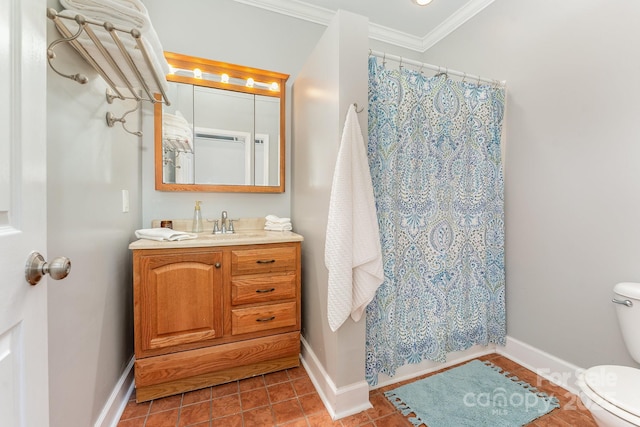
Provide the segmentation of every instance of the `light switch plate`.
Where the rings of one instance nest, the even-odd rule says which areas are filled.
[[[122,212],[125,213],[129,212],[129,191],[125,189],[123,189],[122,192]]]

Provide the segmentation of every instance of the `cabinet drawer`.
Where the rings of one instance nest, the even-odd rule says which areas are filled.
[[[232,275],[240,275],[266,273],[292,271],[296,271],[296,248],[292,246],[290,247],[262,248],[260,249],[232,250]]]
[[[297,315],[295,302],[286,302],[288,303],[271,304],[254,307],[236,309],[232,310],[232,335],[262,331],[296,325]]]
[[[237,305],[253,303],[259,303],[275,301],[294,298],[296,297],[296,275],[292,273],[287,274],[277,275],[272,276],[237,279],[232,279],[232,305]]]

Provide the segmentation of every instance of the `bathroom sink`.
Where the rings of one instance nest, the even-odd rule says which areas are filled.
[[[239,232],[227,234],[219,234],[205,233],[198,236],[197,240],[215,241],[238,240],[245,240],[260,239],[265,237],[265,231],[256,230],[251,232]]]

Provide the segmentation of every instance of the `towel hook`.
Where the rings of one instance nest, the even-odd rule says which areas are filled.
[[[49,44],[47,51],[47,61],[52,70],[61,76],[75,81],[81,84],[85,84],[89,81],[88,77],[83,74],[78,73],[74,74],[66,74],[59,71],[52,63],[52,59],[56,59],[56,55],[54,49],[59,43],[67,43],[77,39],[82,33],[86,24],[85,18],[78,14],[75,19],[79,26],[77,32],[71,36],[58,39]],[[52,20],[58,19],[57,10],[50,8],[46,10],[48,18]]]
[[[116,122],[121,122],[123,129],[128,133],[142,138],[142,132],[138,131],[133,132],[128,129],[125,125],[126,121],[126,116],[131,113],[139,109],[141,103],[139,100],[136,104],[136,107],[124,113],[120,118],[116,118],[114,114],[110,112],[106,112],[106,122],[109,127],[113,127]]]
[[[358,105],[357,103],[353,103],[353,105],[355,108],[356,113],[361,113],[364,109],[364,107],[362,107],[359,109],[358,110]]]

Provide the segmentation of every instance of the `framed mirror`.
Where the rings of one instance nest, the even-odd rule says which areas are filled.
[[[155,103],[154,110],[155,179],[157,191],[236,192],[284,193],[285,163],[285,91],[288,75],[280,73],[226,63],[169,52],[164,52],[172,71],[167,77],[168,85],[167,95],[172,104]]]

